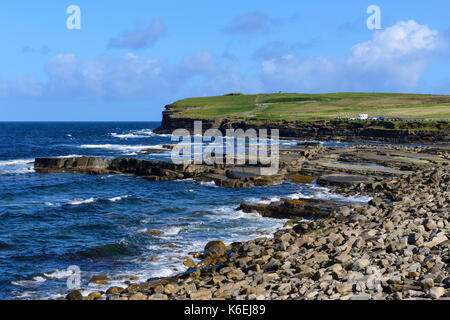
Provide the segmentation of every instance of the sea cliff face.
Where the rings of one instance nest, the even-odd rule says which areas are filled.
[[[194,132],[194,121],[202,121],[202,127],[204,131],[212,128],[221,130],[224,135],[227,129],[242,129],[246,130],[250,128],[259,129],[279,129],[279,137],[309,140],[324,140],[328,141],[336,140],[348,142],[374,142],[432,144],[440,143],[445,144],[450,140],[450,123],[447,121],[437,121],[433,123],[432,129],[423,122],[409,121],[411,122],[401,122],[401,129],[397,129],[392,121],[358,121],[332,120],[310,121],[282,121],[260,120],[251,118],[247,119],[238,119],[220,118],[212,119],[190,118],[180,117],[178,111],[174,110],[173,105],[167,105],[163,114],[162,123],[154,132],[161,134],[170,134],[176,129],[182,128]]]

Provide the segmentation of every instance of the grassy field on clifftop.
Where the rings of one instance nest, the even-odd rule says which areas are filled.
[[[285,120],[289,121],[300,120],[306,121],[311,120],[317,120],[334,119],[338,117],[355,117],[362,113],[366,113],[371,117],[375,117],[415,119],[450,119],[450,95],[442,95],[397,94],[389,93],[347,93],[313,94],[279,93],[281,94],[230,95],[210,97],[192,98],[181,100],[174,103],[174,110],[180,111],[174,117],[211,119],[220,118],[247,119],[276,120]]]

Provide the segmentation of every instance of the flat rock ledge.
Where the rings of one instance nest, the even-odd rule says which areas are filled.
[[[97,157],[70,157],[68,158],[39,158],[35,159],[34,167],[36,172],[44,174],[65,172],[70,173],[95,174],[131,174],[152,181],[162,181],[182,179],[193,179],[199,182],[213,182],[218,186],[229,188],[240,188],[270,185],[282,182],[284,175],[260,175],[260,167],[244,167],[219,165],[213,166],[205,165],[183,164],[175,164],[171,162],[163,161],[153,161],[130,158],[118,158],[114,159]],[[251,172],[243,175],[246,171]]]

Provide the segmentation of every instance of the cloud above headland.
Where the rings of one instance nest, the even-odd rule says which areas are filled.
[[[312,57],[281,56],[261,62],[262,79],[266,87],[278,86],[285,90],[320,91],[391,91],[414,90],[418,85],[430,62],[437,57],[446,49],[447,45],[443,34],[426,26],[412,20],[399,22],[395,25],[384,30],[375,32],[372,39],[366,42],[355,44],[345,58],[340,59],[328,56]]]

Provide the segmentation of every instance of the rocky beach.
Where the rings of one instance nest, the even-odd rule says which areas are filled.
[[[450,169],[450,149],[444,146],[360,145],[340,147],[326,147],[319,143],[299,143],[295,146],[280,149],[280,172],[273,176],[261,176],[236,165],[211,166],[203,165],[180,166],[169,163],[131,159],[73,158],[43,158],[35,160],[35,170],[40,173],[75,172],[94,174],[131,174],[155,181],[191,178],[198,182],[213,182],[219,186],[229,188],[252,188],[279,183],[286,180],[300,184],[315,184],[330,188],[332,193],[348,197],[357,195],[371,197],[369,204],[339,202],[304,198],[271,200],[265,199],[259,203],[243,203],[235,209],[276,219],[290,219],[274,235],[264,234],[249,241],[225,243],[220,239],[213,239],[204,248],[181,258],[188,270],[174,276],[153,278],[141,282],[134,278],[112,279],[102,274],[92,277],[91,284],[104,286],[114,280],[115,285],[83,296],[79,289],[57,299],[82,300],[184,300],[223,299],[246,300],[337,300],[357,300],[450,299],[450,199],[449,195]],[[157,235],[160,230],[150,230]]]

